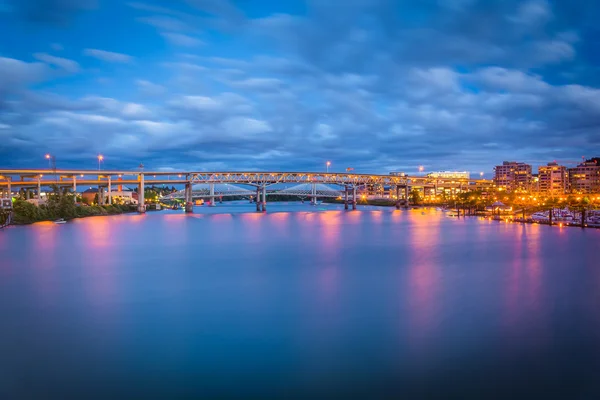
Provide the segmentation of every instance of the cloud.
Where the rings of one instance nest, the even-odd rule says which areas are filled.
[[[24,87],[34,83],[40,82],[48,78],[50,72],[45,64],[41,63],[28,63],[15,59],[0,57],[0,97],[4,91],[8,91]]]
[[[160,34],[170,43],[176,46],[189,47],[196,47],[204,44],[204,42],[196,38],[186,35],[179,33],[165,32]]]
[[[521,3],[518,8],[517,13],[513,16],[509,17],[510,20],[516,23],[527,25],[536,25],[548,22],[552,17],[552,12],[549,3],[545,0],[529,0]]]
[[[244,80],[236,81],[232,81],[228,83],[234,88],[260,91],[270,91],[282,89],[283,83],[281,80],[273,78],[249,78]]]
[[[50,65],[55,66],[64,70],[70,73],[75,73],[79,72],[80,68],[79,64],[75,61],[69,59],[53,56],[46,53],[34,53],[33,56],[40,61],[44,62]]]
[[[100,60],[112,63],[129,63],[133,61],[133,57],[129,55],[125,54],[96,49],[90,49],[88,48],[83,50],[83,54]]]
[[[64,25],[69,23],[79,12],[93,10],[98,7],[98,0],[92,0],[9,0],[9,5],[12,4],[12,8],[23,18],[31,22],[56,25]]]
[[[141,17],[137,18],[137,21],[150,25],[158,29],[170,31],[182,31],[189,30],[190,28],[187,23],[184,22],[177,18],[172,17],[163,15],[158,15],[154,16],[146,17]]]
[[[126,71],[116,71],[103,65],[81,71],[77,80],[52,83],[65,68],[44,55],[42,63],[0,58],[0,120],[3,143],[2,155],[9,164],[25,163],[47,148],[60,148],[60,159],[75,165],[102,150],[117,166],[136,167],[140,162],[157,168],[238,169],[316,169],[329,159],[340,171],[349,165],[362,172],[414,171],[419,164],[429,169],[465,169],[489,171],[492,165],[508,156],[522,161],[577,157],[584,150],[600,147],[600,78],[595,46],[598,36],[594,28],[594,5],[575,0],[567,5],[558,2],[502,0],[433,0],[424,2],[347,0],[342,7],[332,2],[310,1],[302,13],[293,14],[287,6],[254,8],[252,1],[239,10],[232,2],[192,0],[175,6],[167,2],[149,4],[132,3],[131,34],[124,42],[147,34],[150,25],[173,46],[140,47],[134,64],[128,55],[118,61],[130,63]],[[184,45],[188,38],[198,40],[200,32],[207,42],[203,47]],[[113,85],[97,86],[97,77],[110,79]],[[67,41],[64,47],[77,48],[76,43]]]
[[[243,138],[249,135],[257,135],[272,132],[272,128],[268,122],[251,118],[243,117],[231,117],[222,122],[221,126],[228,135]]]
[[[139,79],[135,81],[135,82],[141,92],[146,95],[155,96],[160,95],[166,92],[166,87],[151,82],[146,80]]]

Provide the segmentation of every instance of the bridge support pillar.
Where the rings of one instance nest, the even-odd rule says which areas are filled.
[[[356,186],[353,187],[352,204],[352,210],[356,210],[357,208],[357,191]]]
[[[265,184],[262,188],[262,211],[265,212],[267,211],[266,191],[266,186]]]
[[[214,183],[210,183],[209,186],[210,204],[210,206],[215,206],[214,186]]]
[[[191,182],[187,182],[185,186],[185,212],[188,213],[192,213],[193,211],[193,199],[192,188],[192,184]]]
[[[345,188],[345,192],[344,205],[344,209],[347,210],[348,210],[348,187],[346,184]]]
[[[256,192],[256,199],[255,197],[256,203],[256,211],[259,212],[261,211],[261,202],[260,187],[257,187]]]
[[[77,176],[73,175],[73,189],[74,201],[76,204],[77,200],[77,190],[76,177]]]
[[[316,183],[313,183],[311,186],[311,195],[312,193],[311,202],[312,205],[316,205],[317,203],[317,199],[316,195],[317,191],[316,187]]]
[[[11,179],[9,176],[7,179],[8,198],[11,199],[12,199],[12,194],[11,183]]]
[[[144,174],[140,174],[139,176],[138,187],[138,212],[141,213],[145,213],[146,209],[145,204],[145,195]]]
[[[407,184],[404,189],[404,195],[406,207],[407,209],[409,206],[409,187]]]
[[[41,180],[40,176],[38,176],[37,183],[37,200],[40,201],[41,199]]]
[[[107,196],[108,204],[111,205],[112,203],[112,189],[111,182],[111,178],[109,175],[108,180],[108,185],[107,189],[108,193]]]
[[[104,188],[99,186],[98,191],[98,204],[100,205],[104,205]]]

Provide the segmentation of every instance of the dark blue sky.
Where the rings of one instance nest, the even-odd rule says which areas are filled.
[[[58,167],[94,167],[97,153],[105,155],[105,168],[135,168],[142,161],[149,169],[184,168],[203,170],[246,169],[320,170],[331,159],[333,171],[353,167],[356,171],[383,172],[398,170],[414,173],[421,164],[427,170],[454,169],[491,172],[493,165],[507,159],[527,161],[536,165],[554,160],[575,160],[600,154],[600,5],[595,1],[397,0],[262,1],[192,0],[150,1],[83,0],[0,0],[0,167],[45,167],[44,153],[56,154]]]

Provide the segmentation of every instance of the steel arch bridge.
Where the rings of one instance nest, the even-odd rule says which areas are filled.
[[[214,184],[198,184],[192,186],[192,197],[222,197],[245,196],[252,196],[256,193],[253,191],[237,185],[225,183],[216,183]],[[183,189],[160,198],[160,200],[164,200],[186,199],[186,190]]]
[[[344,192],[340,190],[337,190],[327,185],[323,184],[311,184],[307,183],[269,192],[267,193],[272,194],[284,195],[297,196],[303,198],[309,197],[314,198],[318,197],[321,198],[327,197],[328,198],[334,198],[341,197]]]
[[[300,172],[209,172],[205,173],[191,173],[188,178],[193,184],[200,183],[233,183],[244,184],[254,186],[261,186],[282,183],[314,183],[358,186],[367,185],[393,185],[402,186],[408,183],[407,177],[388,175],[356,174],[342,173],[322,173]]]

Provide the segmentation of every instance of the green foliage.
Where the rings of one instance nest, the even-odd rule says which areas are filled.
[[[37,221],[41,221],[41,210],[35,205],[24,200],[18,199],[13,203],[14,221],[15,224],[25,224],[32,223]]]
[[[412,189],[409,195],[409,200],[412,205],[419,205],[421,202],[421,196],[420,192],[416,189]]]
[[[27,224],[42,221],[52,221],[60,218],[67,219],[92,216],[111,215],[127,212],[135,211],[135,207],[126,205],[84,206],[75,204],[75,198],[73,194],[64,192],[62,193],[55,189],[53,193],[49,194],[46,203],[39,206],[21,199],[17,199],[13,205],[15,224]]]

